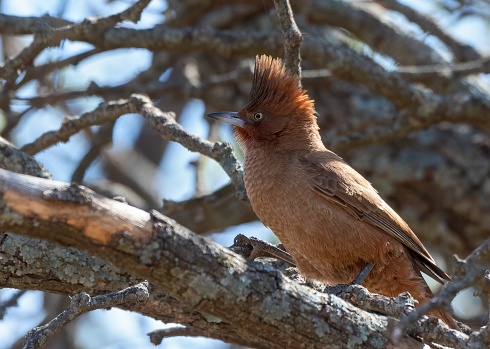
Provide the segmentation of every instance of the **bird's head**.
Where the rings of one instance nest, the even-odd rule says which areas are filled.
[[[285,68],[280,59],[274,59],[269,56],[264,55],[256,57],[255,69],[252,87],[246,106],[237,112],[219,112],[208,114],[208,116],[234,126],[235,135],[240,146],[246,153],[249,147],[265,144],[276,146],[284,145],[288,147],[293,145],[304,147],[313,141],[317,142],[319,138],[313,100],[309,98],[307,93],[301,86],[299,77],[288,72]]]

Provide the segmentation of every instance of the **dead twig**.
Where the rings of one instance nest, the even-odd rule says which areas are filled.
[[[90,311],[97,309],[109,308],[124,303],[137,302],[145,300],[149,298],[148,283],[143,281],[142,283],[132,286],[120,291],[93,297],[84,292],[77,294],[71,298],[70,305],[62,313],[45,325],[32,329],[26,336],[26,342],[23,349],[39,349],[44,348],[49,340],[55,335],[65,326],[79,316]]]

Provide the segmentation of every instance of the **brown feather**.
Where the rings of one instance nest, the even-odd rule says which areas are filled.
[[[263,55],[256,57],[255,69],[252,87],[249,97],[249,100],[245,108],[250,111],[259,111],[263,109],[268,109],[271,107],[284,109],[290,111],[297,111],[299,115],[306,117],[310,116],[314,110],[314,102],[309,97],[306,90],[302,89],[298,76],[288,73],[280,59],[274,59],[269,56]]]
[[[436,265],[433,259],[418,238],[400,216],[389,206],[382,199],[368,181],[346,163],[339,157],[330,152],[320,152],[309,154],[300,160],[309,174],[312,181],[312,190],[327,200],[340,206],[356,218],[380,229],[400,242],[410,250],[420,270],[442,284],[444,280],[451,281],[450,277]]]
[[[422,304],[434,296],[419,272],[423,271],[440,282],[451,279],[436,264],[428,252],[410,228],[381,198],[371,184],[339,157],[324,147],[319,133],[313,102],[300,85],[298,77],[290,74],[286,71],[280,60],[265,56],[257,57],[253,84],[248,103],[237,113],[243,126],[234,128],[237,140],[245,155],[244,178],[247,193],[254,211],[264,224],[272,229],[292,256],[301,273],[330,284],[350,283],[368,263],[374,263],[373,268],[363,283],[370,291],[393,297],[407,290]],[[442,310],[434,313],[451,326],[457,328],[456,322]],[[259,120],[253,117],[260,112]]]

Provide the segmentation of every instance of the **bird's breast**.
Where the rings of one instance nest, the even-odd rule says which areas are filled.
[[[314,192],[308,178],[299,161],[289,154],[282,154],[280,161],[268,154],[248,153],[245,163],[244,178],[248,196],[252,206],[259,219],[274,232],[294,258],[301,271],[309,276],[323,281],[335,283],[350,283],[368,262],[381,260],[386,255],[398,256],[404,251],[401,245],[392,239],[388,239],[385,234],[361,221],[354,218],[343,210],[327,202]]]
[[[282,242],[283,244],[287,244],[293,231],[300,233],[297,229],[301,220],[301,210],[297,211],[297,207],[304,198],[300,195],[308,190],[307,185],[301,175],[295,167],[295,162],[293,157],[288,154],[266,154],[259,152],[247,153],[244,172],[244,179],[247,192],[252,207],[259,218],[266,226],[270,227]]]

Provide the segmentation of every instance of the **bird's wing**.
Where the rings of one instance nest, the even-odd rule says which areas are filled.
[[[442,279],[450,281],[450,277],[436,265],[433,259],[417,237],[400,216],[387,204],[381,198],[369,182],[334,153],[326,151],[324,152],[311,153],[301,158],[300,162],[310,179],[313,191],[329,202],[336,205],[358,219],[378,228],[385,233],[393,237],[409,249],[419,270],[430,276],[442,284]]]

